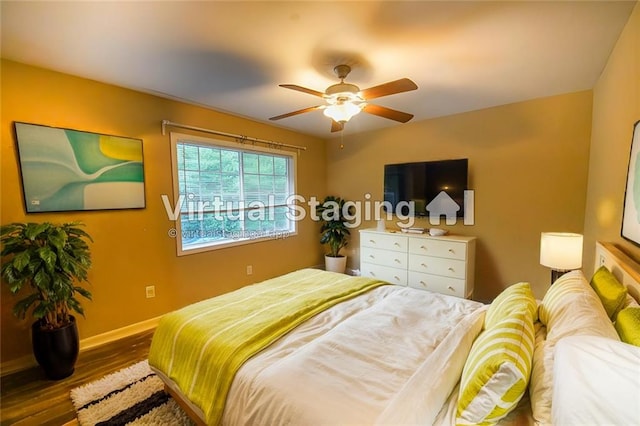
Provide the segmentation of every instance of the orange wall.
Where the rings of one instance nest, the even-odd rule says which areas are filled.
[[[311,195],[324,196],[326,191],[325,143],[319,139],[198,107],[88,80],[3,60],[1,88],[1,220],[3,224],[16,221],[47,221],[58,222],[82,220],[95,241],[92,245],[93,267],[89,275],[94,301],[84,303],[87,319],[78,321],[81,339],[99,334],[155,317],[195,301],[222,293],[247,284],[303,267],[322,263],[322,249],[318,242],[318,225],[307,219],[300,224],[298,235],[282,240],[264,242],[176,258],[175,242],[166,233],[174,225],[167,218],[161,199],[161,194],[168,194],[173,200],[169,135],[162,136],[160,122],[164,119],[186,124],[308,147],[298,158],[297,192],[307,198]],[[22,198],[13,130],[14,120],[143,139],[146,197],[147,208],[137,210],[25,214]],[[2,285],[1,354],[3,362],[31,353],[29,330],[31,319],[20,321],[11,315],[11,308],[15,300]],[[156,298],[146,300],[144,288],[148,285],[156,285]],[[246,276],[246,267],[253,265],[253,276]]]
[[[530,281],[537,297],[542,297],[550,284],[550,271],[539,264],[539,244],[541,231],[559,231],[582,232],[583,227],[591,124],[592,94],[590,90],[411,123],[375,132],[354,135],[344,139],[344,149],[339,149],[340,141],[335,139],[328,147],[328,191],[350,199],[363,200],[366,193],[370,193],[373,201],[382,199],[384,164],[457,158],[469,158],[469,188],[475,190],[475,226],[456,225],[449,230],[453,233],[477,236],[475,288],[474,299],[490,300],[509,284],[520,281]],[[356,231],[350,249],[354,267],[358,265],[358,236]],[[421,219],[416,226],[431,227],[428,220]]]
[[[627,171],[629,162],[633,124],[640,119],[640,4],[636,4],[633,12],[618,40],[605,68],[594,89],[593,114],[593,124],[586,212],[584,229],[585,239],[584,267],[588,276],[592,273],[594,262],[594,241],[614,242],[631,255],[640,261],[640,248],[625,240],[620,236]]]

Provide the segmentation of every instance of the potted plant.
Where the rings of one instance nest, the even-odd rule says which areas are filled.
[[[32,341],[35,358],[43,368],[48,378],[61,379],[72,374],[79,350],[79,342],[76,321],[72,313],[84,314],[82,307],[76,296],[79,295],[91,300],[90,292],[76,284],[87,280],[87,272],[91,265],[90,251],[86,240],[93,241],[89,235],[79,227],[83,225],[78,222],[60,224],[44,223],[14,223],[0,227],[0,236],[2,264],[1,271],[2,279],[7,283],[12,294],[22,293],[26,296],[15,304],[12,312],[23,319],[29,311],[35,320],[32,326]]]
[[[347,226],[348,221],[345,217],[345,211],[344,209],[345,201],[339,197],[331,196],[327,196],[322,203],[316,207],[316,212],[322,223],[320,231],[321,234],[320,243],[328,245],[329,251],[325,256],[325,269],[329,271],[345,273],[347,257],[340,254],[340,250],[347,245],[350,234],[349,228]],[[350,215],[354,206],[349,206],[347,213]]]

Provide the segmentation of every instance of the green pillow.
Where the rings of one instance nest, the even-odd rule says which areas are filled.
[[[636,346],[640,346],[640,307],[628,307],[619,312],[615,325],[615,327],[622,341]]]
[[[605,266],[601,266],[594,274],[591,280],[590,284],[599,297],[609,317],[613,320],[615,320],[617,313],[622,307],[626,300],[627,290]]]

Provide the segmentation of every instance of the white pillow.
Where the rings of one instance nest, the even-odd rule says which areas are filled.
[[[619,337],[600,300],[587,281],[581,271],[573,271],[564,275],[554,283],[548,291],[539,307],[539,315],[540,321],[546,324],[546,340],[536,339],[536,346],[534,350],[532,373],[529,387],[533,416],[536,421],[543,424],[552,424],[551,414],[553,391],[553,368],[556,342],[565,337],[583,335],[598,336],[612,340],[619,341]]]
[[[539,313],[540,321],[546,325],[547,333],[547,340],[556,342],[562,337],[574,335],[589,335],[606,337],[619,340],[616,332],[598,296],[588,283],[581,271],[577,270],[565,274],[552,285],[545,295],[539,307]]]

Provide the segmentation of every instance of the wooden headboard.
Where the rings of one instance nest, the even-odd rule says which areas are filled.
[[[627,255],[611,243],[600,242],[596,242],[595,270],[603,265],[607,267],[621,283],[626,286],[630,295],[635,299],[640,302],[640,264],[632,259]]]

